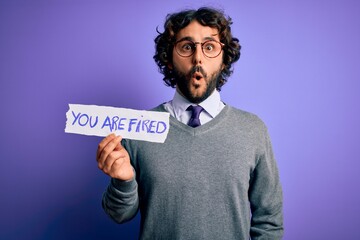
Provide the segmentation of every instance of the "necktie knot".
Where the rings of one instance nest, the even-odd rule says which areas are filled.
[[[188,123],[188,125],[195,128],[201,125],[199,117],[201,112],[204,110],[201,106],[198,105],[194,106],[190,105],[187,109],[187,110],[191,111],[191,117]]]

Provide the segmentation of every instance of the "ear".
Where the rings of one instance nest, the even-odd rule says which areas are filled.
[[[170,63],[168,63],[167,66],[171,71],[173,69],[173,65]]]

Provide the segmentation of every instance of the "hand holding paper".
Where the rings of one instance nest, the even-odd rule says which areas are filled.
[[[98,163],[98,167],[105,173],[111,177],[124,181],[131,180],[134,176],[134,172],[132,167],[130,161],[129,155],[125,148],[121,144],[121,137],[111,134],[105,138],[99,143],[96,158]]]

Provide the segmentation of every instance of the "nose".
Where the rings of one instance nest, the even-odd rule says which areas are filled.
[[[193,62],[196,66],[197,65],[202,63],[202,58],[204,57],[203,55],[201,43],[195,43],[196,45],[193,56]]]

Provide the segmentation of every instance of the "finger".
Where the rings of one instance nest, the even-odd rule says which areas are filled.
[[[125,155],[120,151],[112,151],[105,160],[105,161],[102,166],[99,163],[99,168],[104,171],[104,172],[108,174],[113,170],[116,170],[112,168],[115,166],[114,163],[119,161],[121,162],[125,161],[123,160]]]
[[[101,152],[99,157],[98,159],[98,163],[102,165],[104,165],[105,160],[106,160],[110,153],[112,153],[119,144],[120,146],[120,141],[121,137],[118,136],[113,139],[105,146]]]
[[[115,134],[111,133],[113,134],[110,134],[101,141],[98,146],[96,158],[98,160],[105,146],[107,146],[111,140],[112,141],[115,137],[116,138]]]
[[[122,139],[122,137],[120,135],[116,136],[120,138],[119,141],[120,144],[116,145],[115,149],[117,150],[121,150],[124,149],[124,148],[121,143]]]
[[[99,163],[99,168],[105,171],[105,172],[109,172],[111,168],[112,168],[114,163],[121,159],[124,160],[126,160],[128,157],[128,155],[125,149],[124,148],[120,150],[115,150],[109,153],[107,157],[106,158],[103,163]]]

